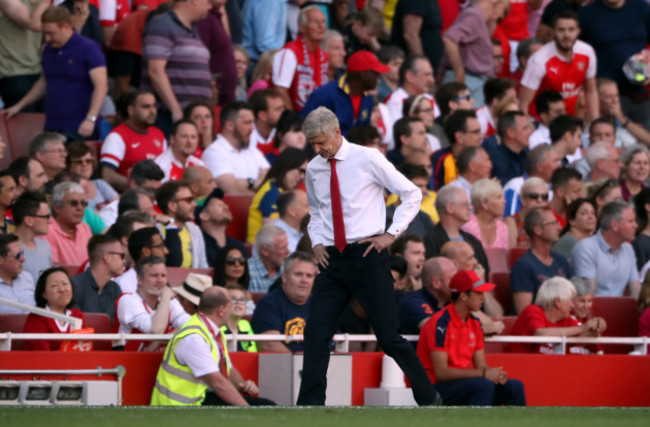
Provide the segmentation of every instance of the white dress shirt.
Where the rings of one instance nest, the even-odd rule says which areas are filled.
[[[284,230],[287,234],[289,250],[291,253],[295,252],[298,244],[303,235],[304,234],[299,231],[290,226],[280,218],[272,224]]]
[[[377,150],[350,143],[342,137],[342,145],[334,156],[337,161],[336,167],[340,190],[343,215],[347,242],[352,243],[364,238],[384,233],[386,221],[386,210],[383,192],[385,188],[399,197],[402,202],[395,212],[393,222],[388,231],[392,235],[397,236],[405,230],[419,211],[422,198],[422,193],[414,184],[396,170],[394,166]],[[306,185],[311,217],[308,228],[313,247],[319,244],[334,246],[334,237],[330,191],[331,166],[328,160],[318,155],[308,165],[306,173]]]
[[[193,333],[181,339],[176,345],[174,352],[175,357],[180,364],[189,366],[193,375],[197,378],[210,373],[219,371],[219,359],[221,356],[217,350],[218,358],[215,360],[212,355],[210,344],[205,341],[202,334],[197,333]],[[206,317],[205,318],[215,332],[220,331],[219,327]],[[232,367],[231,362],[227,354],[226,359],[227,366]],[[212,336],[212,345],[217,346],[216,342]]]

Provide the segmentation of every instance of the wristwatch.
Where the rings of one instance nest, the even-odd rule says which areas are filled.
[[[93,115],[87,115],[86,118],[86,120],[90,121],[92,123],[96,123],[97,117]]]
[[[255,182],[253,178],[248,178],[247,181],[248,185],[248,189],[251,190],[253,189],[254,185]]]

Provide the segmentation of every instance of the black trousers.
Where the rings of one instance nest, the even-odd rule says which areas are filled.
[[[329,258],[329,266],[322,270],[316,278],[305,331],[303,368],[301,385],[297,405],[324,405],[327,383],[326,376],[330,355],[328,343],[337,329],[340,317],[352,296],[359,302],[367,314],[376,334],[379,344],[386,354],[394,359],[410,380],[416,402],[421,405],[435,404],[437,395],[413,347],[398,334],[398,315],[394,296],[393,281],[390,272],[388,249],[379,253],[373,249],[365,258],[361,257],[369,244],[349,244],[341,254],[336,248],[328,248]]]
[[[202,401],[202,406],[232,406],[232,405],[224,401],[213,392],[211,391],[206,391],[206,396],[203,402]],[[250,406],[276,406],[276,403],[268,399],[264,398],[256,397],[242,394],[242,397],[247,401]]]

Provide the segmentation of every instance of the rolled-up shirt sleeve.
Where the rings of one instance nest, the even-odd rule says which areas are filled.
[[[310,213],[310,220],[308,226],[308,233],[314,247],[319,244],[325,244],[326,242],[322,234],[322,218],[320,214],[319,205],[318,201],[315,195],[315,191],[312,177],[312,173],[308,166],[306,173],[305,185],[307,190],[308,202]]]

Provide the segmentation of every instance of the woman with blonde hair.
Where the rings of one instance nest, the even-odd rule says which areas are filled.
[[[250,88],[248,89],[247,96],[249,97],[257,90],[269,88],[272,74],[272,68],[275,55],[280,49],[272,49],[262,53],[253,71],[251,79],[252,83]]]
[[[461,229],[475,236],[486,249],[492,248],[509,249],[508,228],[502,219],[506,203],[501,185],[493,179],[482,179],[477,181],[473,184],[470,192],[471,202],[473,209],[473,213],[467,223],[464,224]]]
[[[548,185],[540,177],[532,177],[525,180],[521,188],[520,196],[521,202],[521,210],[514,215],[507,217],[504,221],[508,229],[508,238],[510,247],[521,246],[530,246],[529,238],[524,229],[524,219],[526,214],[532,209],[538,207],[543,207],[548,205],[549,195]]]

